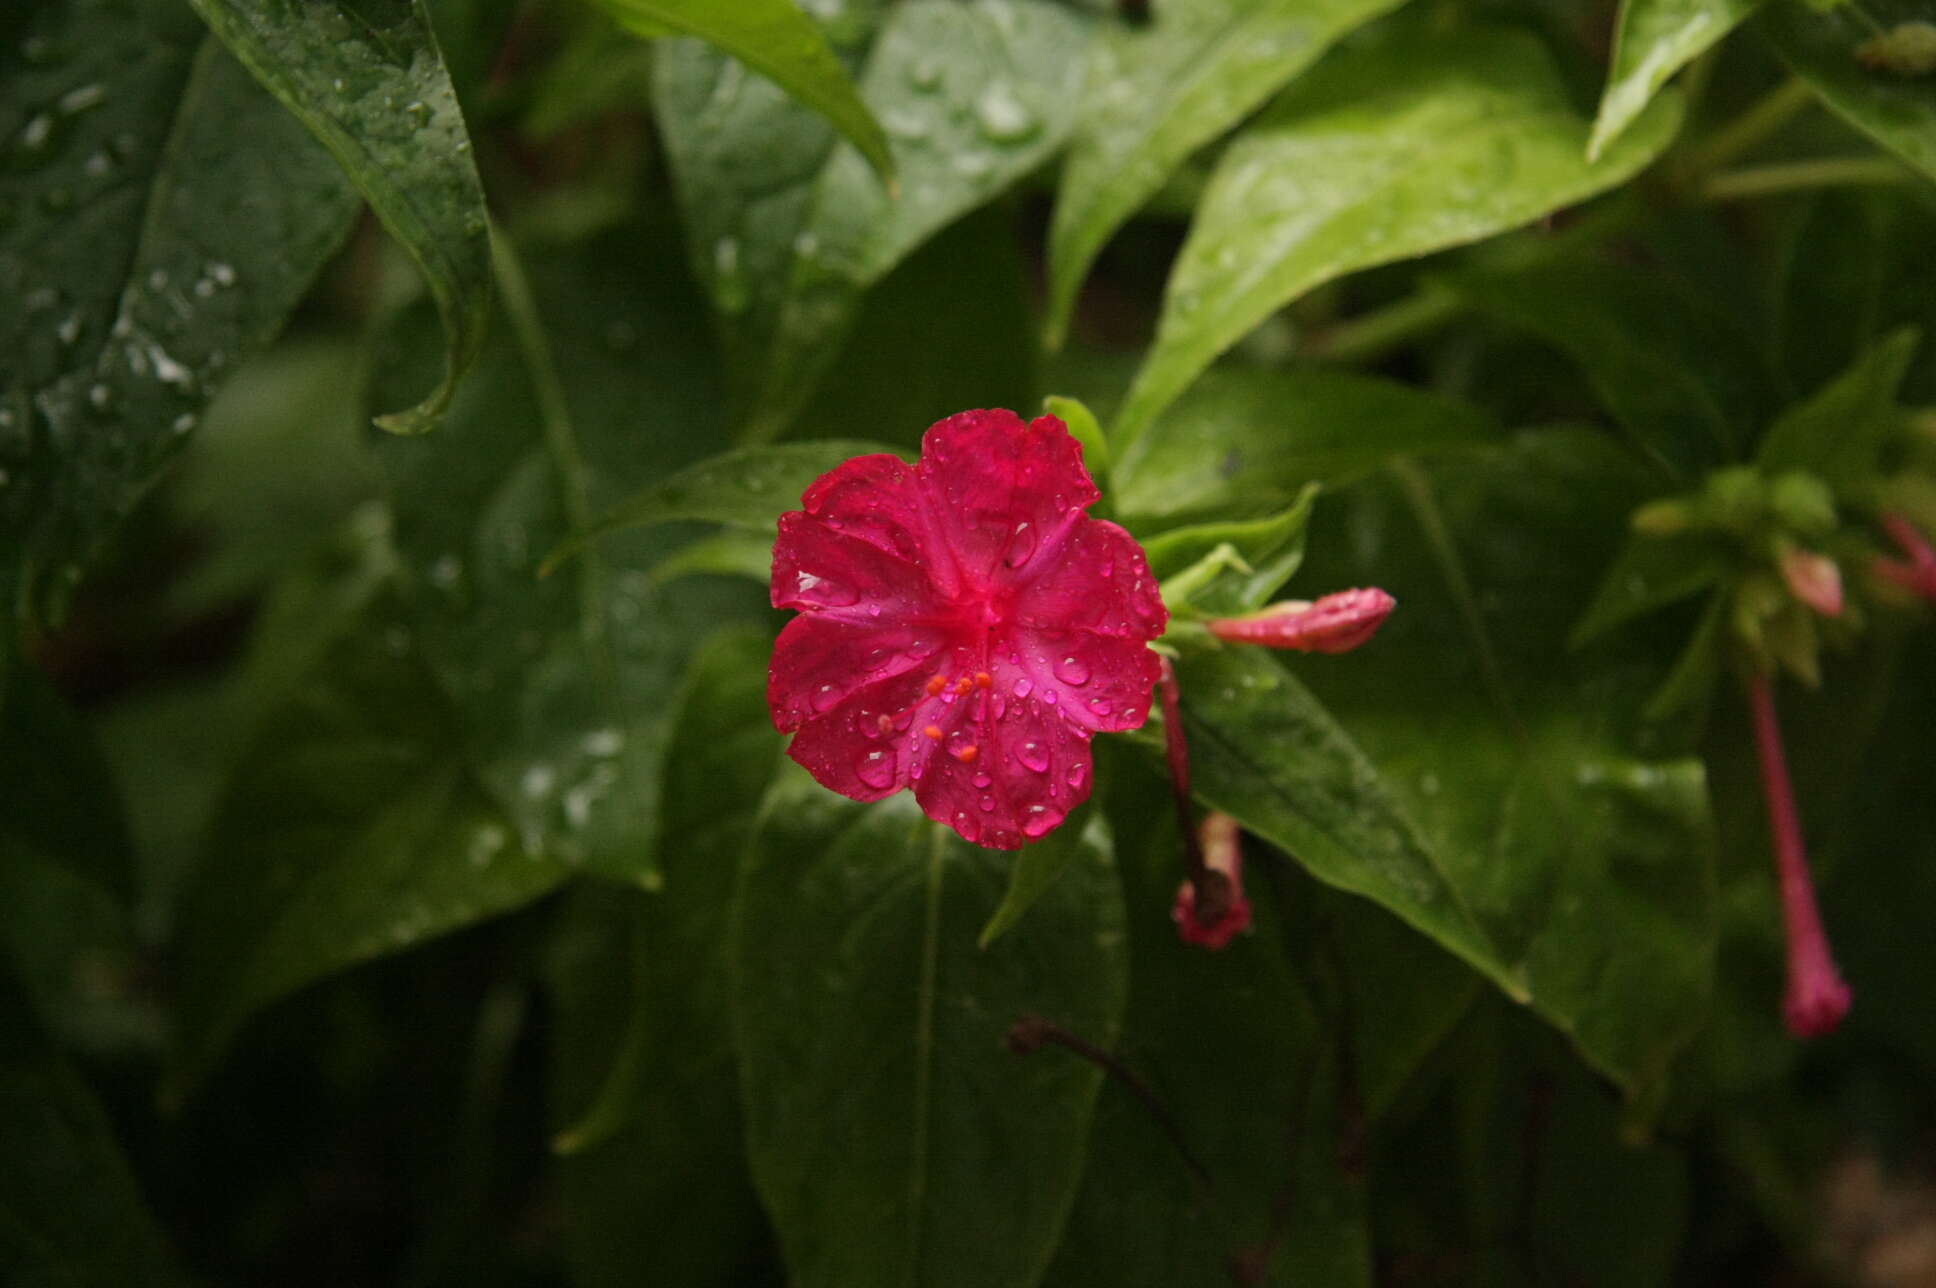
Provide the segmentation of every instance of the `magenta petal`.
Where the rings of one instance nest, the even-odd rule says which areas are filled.
[[[845,701],[801,726],[788,748],[789,756],[809,771],[821,785],[858,801],[879,800],[906,786],[931,754],[934,744],[922,732],[930,724],[925,707],[933,704],[926,694],[924,672],[916,671],[876,681],[851,693]]]
[[[1146,722],[1160,668],[1159,657],[1140,639],[1120,639],[1090,634],[1023,631],[1014,636],[1015,671],[1029,680],[1034,699],[1055,705],[1064,718],[1092,732],[1115,732],[1139,728]]]
[[[805,614],[790,621],[778,636],[769,671],[768,700],[775,727],[787,733],[826,713],[868,685],[921,668],[937,652],[934,633],[905,625],[869,621],[859,622],[822,614]]]
[[[781,515],[772,571],[771,600],[776,608],[829,611],[857,620],[876,619],[900,620],[916,614],[930,613],[934,606],[934,590],[923,570],[861,538],[832,529],[821,518],[796,511]]]
[[[1054,708],[1030,698],[1009,698],[997,705],[992,698],[978,708],[979,718],[949,732],[915,782],[916,798],[928,816],[951,827],[966,840],[993,848],[1014,849],[1051,831],[1090,794],[1094,765],[1086,733],[1070,725]]]
[[[1020,625],[1058,631],[1081,631],[1141,641],[1161,635],[1169,617],[1143,551],[1127,531],[1108,521],[1086,520],[1070,530],[1053,555],[1029,570],[1033,575],[1017,587],[1013,603],[1014,620]]]
[[[1068,526],[1100,495],[1082,463],[1080,446],[1059,420],[1046,416],[1026,425],[1012,411],[967,411],[935,424],[926,432],[918,471],[937,527],[951,548],[968,583],[990,585],[1020,575],[1039,554],[1059,543]]]

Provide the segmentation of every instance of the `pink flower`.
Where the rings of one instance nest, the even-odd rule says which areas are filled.
[[[885,453],[852,459],[817,480],[802,496],[803,509],[781,515],[772,571],[772,603],[801,613],[779,634],[769,672],[768,702],[777,729],[795,734],[788,753],[823,785],[855,800],[875,801],[911,785],[923,811],[973,843],[1010,850],[1053,829],[1090,794],[1093,734],[1139,728],[1147,718],[1160,662],[1146,644],[1163,632],[1168,617],[1143,552],[1126,530],[1082,513],[1100,496],[1064,423],[1046,415],[1026,425],[1012,411],[965,411],[929,428],[917,466]]]
[[[1881,515],[1881,522],[1906,557],[1904,561],[1877,557],[1873,564],[1876,572],[1908,590],[1925,598],[1936,600],[1936,551],[1918,529],[1903,515],[1892,512]]]
[[[1243,890],[1240,827],[1235,817],[1214,810],[1204,816],[1198,835],[1204,869],[1203,880],[1185,880],[1178,888],[1171,914],[1183,942],[1219,951],[1252,924],[1252,908]]]
[[[1227,641],[1249,643],[1273,648],[1332,654],[1350,651],[1369,641],[1395,607],[1395,599],[1380,588],[1361,588],[1327,594],[1314,601],[1285,601],[1246,616],[1211,620],[1205,624],[1213,634]]]
[[[1769,676],[1757,673],[1750,681],[1749,692],[1763,787],[1776,854],[1777,874],[1787,940],[1787,981],[1783,1004],[1784,1019],[1791,1034],[1804,1039],[1834,1032],[1852,1004],[1852,994],[1835,964],[1818,911],[1799,815],[1794,802]]]

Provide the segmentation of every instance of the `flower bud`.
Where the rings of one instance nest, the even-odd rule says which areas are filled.
[[[1211,633],[1222,639],[1273,648],[1333,654],[1351,651],[1371,639],[1396,605],[1393,597],[1379,588],[1360,588],[1329,594],[1313,602],[1285,601],[1244,617],[1212,619],[1205,624]]]

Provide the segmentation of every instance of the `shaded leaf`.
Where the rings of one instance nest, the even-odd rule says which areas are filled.
[[[1883,447],[1899,418],[1895,397],[1922,337],[1914,328],[1904,328],[1889,335],[1806,401],[1785,412],[1768,430],[1756,451],[1756,462],[1769,474],[1802,469],[1820,477],[1839,493],[1854,493],[1871,482],[1878,471]]]
[[[65,866],[124,901],[132,898],[134,882],[132,847],[112,773],[86,729],[42,674],[22,665],[0,677],[6,688],[0,692],[0,846],[34,851]]]
[[[731,363],[753,389],[749,437],[771,437],[798,411],[838,352],[863,292],[940,229],[1008,188],[1056,151],[1074,122],[1088,38],[1088,25],[1060,6],[1037,0],[916,0],[889,9],[861,76],[862,96],[886,127],[902,189],[892,199],[852,149],[829,147],[826,133],[744,79],[731,61],[692,45],[674,45],[659,71],[656,99],[684,212],[694,266],[718,313]]]
[[[1026,844],[1016,854],[1006,890],[1000,903],[981,930],[977,946],[985,949],[1020,922],[1027,912],[1050,888],[1072,861],[1089,856],[1090,852],[1104,845],[1103,839],[1095,837],[1079,838],[1076,827],[1064,827],[1041,840]]]
[[[205,399],[236,364],[276,331],[350,227],[355,196],[325,152],[181,8],[157,1],[103,22],[82,4],[34,6],[0,55],[0,118],[18,125],[0,173],[0,299],[0,473],[0,600],[9,619],[58,617],[86,559],[150,486],[192,432]],[[0,627],[0,658],[12,646],[15,630]]]
[[[741,1157],[738,1095],[728,1031],[726,933],[739,857],[757,816],[759,798],[780,751],[765,704],[765,635],[732,635],[713,641],[695,658],[667,760],[666,827],[679,841],[665,851],[662,888],[647,895],[590,887],[569,906],[548,967],[561,1028],[553,1048],[555,1120],[569,1253],[579,1284],[655,1282],[720,1283],[743,1271],[764,1245],[764,1223]]]
[[[1006,861],[927,822],[906,794],[867,807],[840,800],[797,773],[788,773],[771,794],[742,875],[734,940],[734,1012],[753,1172],[798,1284],[822,1285],[1034,1283],[1047,1265],[1080,1173],[1098,1076],[1083,1064],[1010,1054],[1002,1039],[1016,1019],[1037,1014],[1107,1046],[1115,1041],[1126,983],[1121,904],[1107,852],[1088,845],[1021,923],[984,952],[974,941],[1006,886]]]
[[[1925,177],[1936,179],[1936,82],[1928,77],[1906,77],[1865,66],[1856,56],[1856,48],[1882,29],[1928,15],[1918,0],[1866,0],[1861,9],[1845,5],[1823,13],[1805,5],[1770,4],[1754,23],[1798,76],[1802,77],[1836,114],[1920,171]]]
[[[686,657],[701,638],[723,625],[763,612],[765,596],[748,586],[707,578],[656,586],[649,570],[675,549],[682,535],[664,527],[612,540],[551,578],[537,575],[542,558],[595,513],[715,446],[723,428],[715,369],[690,321],[697,300],[667,285],[678,277],[664,245],[617,234],[536,266],[529,289],[505,287],[506,320],[486,349],[489,358],[453,400],[447,422],[455,433],[380,440],[379,461],[396,489],[396,545],[412,587],[410,607],[427,662],[461,714],[462,756],[517,828],[525,846],[629,882],[653,883],[660,829],[660,775]],[[432,355],[435,336],[428,310],[419,310],[388,337],[397,362],[385,380],[407,385]]]
[[[487,213],[465,122],[421,0],[242,0],[190,0],[209,26],[248,68],[328,149],[386,227],[420,268],[443,319],[446,336],[443,377],[417,406],[378,417],[379,426],[404,434],[433,429],[450,402],[458,382],[478,356],[489,316],[492,284]]]
[[[259,724],[211,824],[205,856],[181,911],[181,1042],[173,1085],[177,1096],[197,1083],[251,1013],[305,984],[358,962],[398,951],[521,905],[556,885],[570,871],[564,863],[521,846],[515,831],[463,769],[456,719],[419,654],[409,624],[390,595],[385,533],[365,527],[328,556],[344,569],[323,587],[297,586],[290,612],[339,591],[363,609],[343,615],[329,640],[303,640],[304,655],[290,661],[259,656],[255,673],[282,686]],[[267,632],[263,645],[277,648],[277,635]]]
[[[1330,371],[1274,371],[1230,366],[1212,370],[1121,455],[1111,481],[1119,511],[1150,520],[1260,514],[1294,505],[1308,483],[1339,484],[1375,470],[1395,455],[1482,442],[1498,435],[1499,427],[1479,407],[1389,381]]]
[[[1192,153],[1236,124],[1315,60],[1336,39],[1403,0],[1175,0],[1157,8],[1154,23],[1145,29],[1114,27],[1100,43],[1090,74],[1083,111],[1062,176],[1050,234],[1050,284],[1046,327],[1053,346],[1061,342],[1084,275],[1112,234],[1142,206]]]
[[[1693,596],[1720,581],[1732,565],[1731,559],[1711,542],[1697,536],[1671,538],[1631,534],[1601,582],[1597,593],[1570,636],[1570,646],[1577,648],[1615,628],[1654,611]]]
[[[729,6],[710,0],[599,0],[600,5],[622,24],[654,37],[669,29],[700,38],[769,79],[821,115],[855,145],[884,180],[892,182],[893,165],[884,131],[861,99],[834,52],[810,18],[790,0],[740,0]]]
[[[1120,448],[1138,436],[1214,359],[1282,306],[1322,282],[1371,266],[1411,258],[1514,228],[1625,181],[1659,154],[1679,126],[1680,100],[1665,95],[1595,164],[1582,160],[1586,132],[1542,47],[1528,36],[1502,31],[1470,30],[1450,34],[1416,33],[1337,53],[1298,81],[1242,133],[1221,159],[1168,284],[1157,340],[1126,399],[1114,431]]]
[[[1449,283],[1463,301],[1506,324],[1530,330],[1568,354],[1584,372],[1599,402],[1616,418],[1641,452],[1677,477],[1690,477],[1736,457],[1769,412],[1771,377],[1765,360],[1731,315],[1662,275],[1597,258],[1572,257],[1511,271],[1459,273]]]
[[[732,450],[700,462],[632,494],[598,519],[588,531],[573,536],[546,560],[547,570],[604,534],[627,528],[690,520],[716,522],[771,535],[781,513],[799,506],[802,493],[813,481],[852,457],[893,450],[880,444],[857,441],[821,440]]]
[[[0,1027],[9,1037],[0,1047],[0,1152],[8,1161],[0,1171],[0,1273],[10,1285],[157,1288],[188,1283],[142,1195],[102,1104],[34,1027],[35,1022],[11,975],[0,969]]]
[[[1252,930],[1216,953],[1182,943],[1169,914],[1182,871],[1180,845],[1163,782],[1125,757],[1110,766],[1108,807],[1113,828],[1125,840],[1121,861],[1134,970],[1119,1059],[1156,1102],[1157,1109],[1114,1076],[1104,1083],[1089,1160],[1065,1238],[1045,1282],[1057,1285],[1165,1284],[1180,1288],[1224,1288],[1237,1261],[1261,1272],[1252,1282],[1348,1284],[1371,1282],[1364,1178],[1341,1167],[1338,1149],[1347,1118],[1333,1029],[1297,963],[1310,946],[1284,924],[1268,864],[1282,861],[1247,839],[1247,883],[1255,914]],[[1068,1053],[1046,1048],[1033,1061],[1069,1060]]]
[[[1761,0],[1622,0],[1606,84],[1587,147],[1587,159],[1594,160],[1629,126],[1671,76],[1729,33],[1760,6]]]

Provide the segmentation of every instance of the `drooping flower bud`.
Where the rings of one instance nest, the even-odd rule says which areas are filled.
[[[1394,609],[1396,600],[1380,588],[1359,588],[1328,594],[1315,601],[1285,601],[1244,616],[1209,620],[1206,624],[1211,633],[1225,640],[1260,645],[1265,647],[1332,654],[1350,651],[1369,641]]]
[[[1830,557],[1796,545],[1784,543],[1778,555],[1779,570],[1790,592],[1801,602],[1826,618],[1840,616],[1844,607],[1843,587],[1839,567]]]
[[[1750,697],[1763,786],[1774,845],[1787,945],[1787,980],[1783,1003],[1783,1015],[1790,1033],[1801,1038],[1820,1037],[1836,1029],[1852,1003],[1852,994],[1836,966],[1817,907],[1800,820],[1794,801],[1774,705],[1771,677],[1757,673],[1750,682]]]
[[[1907,558],[1900,560],[1878,557],[1872,566],[1877,574],[1924,598],[1936,600],[1936,551],[1918,528],[1903,515],[1891,512],[1881,515],[1880,522]]]
[[[1185,880],[1179,887],[1171,913],[1182,940],[1213,950],[1223,949],[1252,923],[1252,909],[1242,886],[1242,858],[1239,823],[1231,816],[1214,810],[1205,816],[1197,833],[1207,877],[1199,881]]]

